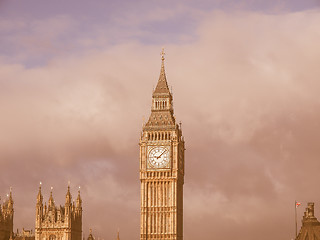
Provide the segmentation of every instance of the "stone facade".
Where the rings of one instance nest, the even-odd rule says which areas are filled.
[[[0,205],[0,240],[9,240],[13,235],[13,217],[14,213],[13,204],[12,192],[10,190],[10,195],[9,193],[8,197],[5,202],[1,205],[1,202]]]
[[[296,240],[319,240],[320,238],[320,223],[314,215],[314,204],[313,202],[309,202],[307,207],[302,220],[302,225],[299,233],[297,237],[296,236]]]
[[[160,75],[157,85],[152,96],[152,103],[151,114],[148,121],[144,124],[140,139],[140,171],[141,193],[140,232],[140,239],[144,240],[150,239],[183,240],[183,195],[184,173],[184,152],[185,150],[181,127],[176,122],[173,112],[173,99],[167,83],[164,66],[164,55],[163,53]]]
[[[35,240],[82,240],[82,201],[80,195],[80,191],[78,192],[78,196],[76,200],[76,203],[72,202],[72,198],[69,185],[67,191],[65,205],[59,207],[55,206],[51,190],[48,206],[46,204],[43,204],[43,197],[41,191],[41,185],[39,191],[37,198],[36,211],[35,236]]]
[[[17,232],[14,237],[14,240],[35,240],[35,237],[32,230],[29,230],[23,229],[20,233],[17,229]]]

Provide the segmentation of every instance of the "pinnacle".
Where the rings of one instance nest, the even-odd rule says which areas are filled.
[[[153,93],[153,95],[171,95],[167,82],[166,77],[164,65],[164,57],[162,54],[162,58],[161,69],[159,79],[156,87]]]

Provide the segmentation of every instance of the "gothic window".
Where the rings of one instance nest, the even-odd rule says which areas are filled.
[[[49,238],[49,240],[56,240],[56,236],[54,235],[50,235]]]

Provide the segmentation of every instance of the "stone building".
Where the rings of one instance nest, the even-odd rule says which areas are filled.
[[[314,215],[314,204],[313,202],[309,202],[307,207],[302,220],[302,225],[299,233],[297,237],[296,236],[296,240],[319,240],[320,238],[320,223]]]
[[[1,206],[1,201],[0,204],[0,240],[8,240],[13,237],[13,214],[14,216],[13,201],[11,189],[8,197]]]
[[[140,229],[140,240],[152,239],[183,240],[183,195],[184,173],[184,139],[182,135],[181,125],[177,124],[175,118],[173,108],[173,98],[168,86],[164,66],[164,52],[162,52],[162,61],[160,75],[157,85],[152,94],[152,102],[151,113],[148,121],[144,124],[140,139],[140,178],[141,186],[140,190],[141,196]]]
[[[14,240],[35,240],[35,238],[34,234],[32,230],[27,230],[23,228],[23,229],[20,233],[17,229],[17,233],[14,236]]]
[[[51,191],[48,206],[46,204],[43,204],[43,197],[41,191],[41,185],[40,185],[38,194],[37,198],[36,211],[35,234],[35,240],[82,240],[82,201],[80,195],[80,189],[77,196],[76,203],[72,202],[72,197],[70,191],[70,187],[68,186],[65,203],[65,205],[57,207],[55,204],[52,194],[52,188]]]

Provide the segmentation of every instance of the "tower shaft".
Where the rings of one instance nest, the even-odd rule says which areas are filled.
[[[183,195],[184,173],[184,140],[182,136],[181,126],[176,123],[173,113],[172,95],[168,87],[164,67],[164,56],[162,56],[162,61],[160,75],[157,85],[153,93],[152,100],[151,114],[148,121],[144,126],[140,139],[140,175],[141,189],[140,240],[154,239],[183,240]]]

